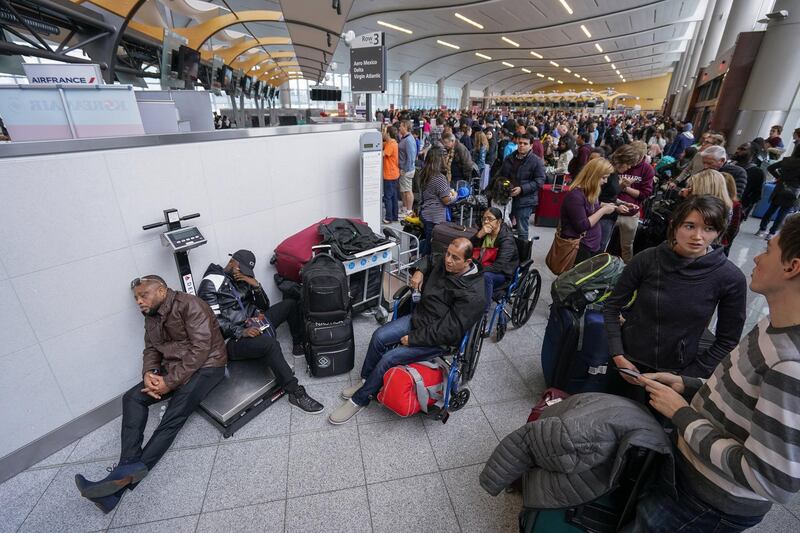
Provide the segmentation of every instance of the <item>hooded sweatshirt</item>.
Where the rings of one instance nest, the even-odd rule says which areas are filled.
[[[663,155],[669,155],[677,159],[678,159],[683,151],[694,143],[695,139],[692,131],[692,125],[688,122],[684,127],[684,131],[676,137],[674,141],[668,145]]]
[[[661,371],[676,371],[682,375],[705,378],[709,376],[717,365],[739,342],[746,316],[746,280],[744,274],[725,257],[722,247],[714,249],[697,259],[683,257],[674,252],[669,244],[666,242],[637,254],[626,267],[604,307],[604,319],[611,355],[621,354],[636,364]],[[699,351],[699,341],[718,306],[718,317],[715,342],[703,351]],[[636,298],[632,308],[626,312],[624,326],[620,326],[619,315],[625,306],[636,294]]]

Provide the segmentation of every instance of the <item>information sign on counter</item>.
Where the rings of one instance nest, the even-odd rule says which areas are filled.
[[[386,81],[386,53],[384,32],[375,32],[357,36],[350,46],[350,68],[351,88],[352,92],[384,92]]]
[[[57,84],[88,85],[105,84],[98,64],[53,64],[23,63],[23,68],[30,84],[35,85],[55,85]]]
[[[382,214],[382,197],[383,173],[382,141],[381,134],[377,131],[364,132],[360,137],[361,167],[361,216],[363,221],[367,223],[374,232],[380,233]]]

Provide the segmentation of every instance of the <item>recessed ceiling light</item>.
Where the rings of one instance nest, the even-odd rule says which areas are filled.
[[[565,0],[560,0],[560,2],[569,15],[571,15],[573,14],[573,10],[572,9]]]
[[[589,86],[590,85],[593,85],[593,82],[592,81],[588,81]]]
[[[514,65],[508,62],[503,61],[502,64],[505,66],[512,68],[514,67]]]
[[[543,57],[542,55],[534,51],[530,51],[530,54],[540,59],[544,58]]]
[[[522,71],[529,74],[531,73],[531,71],[525,68],[521,68]]]
[[[478,28],[479,29],[484,29],[484,26],[458,13],[454,13],[454,16],[459,19]]]
[[[476,56],[487,60],[491,60],[492,59],[490,56],[480,53],[476,52],[475,54]]]
[[[576,73],[573,75],[577,78],[581,78],[581,76],[577,73]]]
[[[455,49],[460,49],[460,46],[450,43],[440,40],[436,40],[437,44]]]
[[[554,81],[556,80],[552,77],[548,77],[546,78],[550,81]]]
[[[540,73],[536,73],[536,76],[542,78],[546,77],[544,75]]]
[[[584,24],[582,24],[581,23],[580,28],[588,38],[591,38],[591,34]]]
[[[621,74],[619,70],[615,70],[615,71],[618,75],[622,75]]]
[[[568,68],[564,67],[563,71],[564,70],[567,73],[572,73],[572,71]]]
[[[627,82],[626,81],[623,77],[622,80],[623,82]]]
[[[382,21],[378,20],[376,24],[392,29],[408,34],[414,34],[411,30],[392,24]]]
[[[599,43],[595,43],[595,46],[598,51],[602,53],[603,52],[603,48],[601,47]]]
[[[559,64],[553,61],[550,61],[550,64],[556,67],[559,67]]]
[[[587,82],[587,79],[582,77],[582,79],[581,77],[582,81]]]
[[[604,59],[608,62],[612,62],[611,61],[608,55],[604,55]]]
[[[563,84],[564,82],[560,80],[557,80],[558,85],[559,84]]]
[[[520,45],[514,41],[504,36],[502,36],[501,39],[502,40],[507,43],[513,45],[511,46],[519,47]]]
[[[617,68],[614,63],[611,63],[611,67],[613,70],[617,70]]]

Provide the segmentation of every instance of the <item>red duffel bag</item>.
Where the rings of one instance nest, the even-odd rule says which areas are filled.
[[[377,396],[377,400],[389,409],[403,417],[407,417],[421,411],[427,413],[430,406],[437,404],[442,405],[444,393],[444,374],[440,365],[435,362],[418,362],[391,368],[384,374],[382,387]]]

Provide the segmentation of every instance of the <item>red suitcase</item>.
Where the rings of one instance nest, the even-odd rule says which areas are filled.
[[[534,222],[535,226],[548,227],[557,227],[560,216],[561,206],[565,196],[569,189],[563,182],[564,177],[562,176],[562,183],[545,184],[539,192],[539,197]]]

